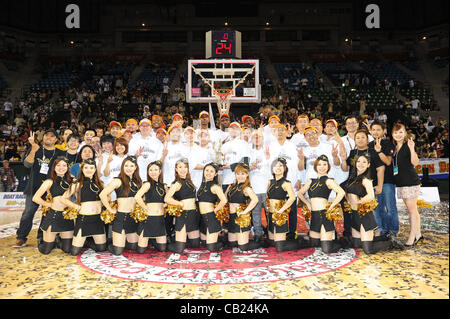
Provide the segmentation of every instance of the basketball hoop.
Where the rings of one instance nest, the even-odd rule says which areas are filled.
[[[228,114],[230,105],[229,100],[229,99],[233,93],[233,89],[214,89],[214,95],[218,97],[218,101],[217,101],[220,114],[224,114],[224,113]]]

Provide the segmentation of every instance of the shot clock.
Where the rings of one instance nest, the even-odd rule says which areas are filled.
[[[206,33],[206,40],[205,44],[206,50],[205,58],[222,58],[226,59],[235,58],[241,58],[241,32],[233,30],[232,31],[213,30]]]

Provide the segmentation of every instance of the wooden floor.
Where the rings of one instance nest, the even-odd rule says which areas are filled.
[[[41,255],[36,248],[36,230],[39,219],[36,219],[25,248],[13,248],[17,224],[8,219],[0,228],[0,299],[7,299],[65,299],[154,298],[223,299],[273,298],[288,299],[312,298],[351,299],[359,298],[380,299],[449,299],[449,261],[448,220],[448,202],[441,206],[421,210],[424,243],[416,248],[403,251],[390,251],[368,256],[361,250],[354,252],[355,256],[350,262],[343,266],[333,268],[325,272],[291,279],[273,280],[255,283],[219,284],[209,281],[191,284],[183,283],[159,283],[141,278],[135,280],[122,278],[90,268],[83,264],[81,259],[65,254],[60,249],[55,249],[48,255]],[[408,219],[404,208],[400,208],[401,231],[399,237],[404,243],[408,230]],[[15,214],[20,217],[20,212],[0,211],[3,221],[6,214]],[[329,257],[317,252],[322,263],[327,263]],[[96,258],[109,258],[110,253],[98,253]],[[127,253],[128,258],[139,258],[132,254]],[[276,254],[271,247],[266,253]],[[191,265],[185,262],[184,269],[188,269]],[[342,253],[352,254],[354,250]],[[293,252],[289,257],[295,257]]]

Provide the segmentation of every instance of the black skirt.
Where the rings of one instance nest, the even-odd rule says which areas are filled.
[[[209,212],[211,213],[201,214],[200,231],[204,234],[208,233],[206,232],[212,233],[216,233],[221,231],[222,229],[220,222],[217,218],[215,213],[213,212]]]
[[[193,210],[183,210],[180,216],[176,217],[175,218],[175,231],[180,231],[182,230],[185,225],[186,227],[186,232],[190,232],[194,231],[199,230],[200,224],[200,213],[195,209]]]
[[[335,229],[334,221],[331,221],[326,218],[326,210],[320,210],[318,211],[311,211],[310,231],[312,231],[320,233],[321,227],[323,225],[326,232],[332,231],[336,230]]]
[[[125,230],[125,234],[133,233],[137,233],[138,223],[131,217],[130,213],[117,212],[113,222],[112,225],[112,231],[118,233],[122,233],[123,230]]]
[[[231,213],[229,214],[228,231],[230,233],[237,233],[249,231],[251,229],[251,225],[250,225],[247,227],[242,228],[237,224],[236,224],[235,220],[238,216],[237,217],[237,213]]]
[[[42,231],[47,231],[47,230],[51,225],[51,231],[54,232],[62,232],[73,231],[74,229],[74,220],[66,219],[65,220],[62,214],[62,211],[56,211],[52,209],[50,209],[47,213],[42,219],[42,221],[40,226]]]
[[[143,237],[148,237],[153,238],[157,237],[166,236],[165,220],[163,215],[159,216],[147,216],[146,220],[143,221],[139,223],[137,228],[137,232],[140,236],[141,235],[143,231]]]
[[[274,214],[270,213],[268,215],[268,230],[273,233],[287,233],[289,230],[288,226],[288,222],[280,226],[276,225],[273,221],[272,216]]]
[[[100,214],[90,215],[83,215],[79,214],[75,222],[74,232],[74,236],[77,236],[78,232],[81,231],[81,236],[84,237],[98,235],[105,235],[105,226],[104,222],[100,219]]]
[[[351,217],[351,227],[358,231],[359,233],[361,225],[363,225],[365,231],[367,231],[374,230],[378,228],[373,211],[368,213],[364,215],[359,214],[357,210],[352,210]]]

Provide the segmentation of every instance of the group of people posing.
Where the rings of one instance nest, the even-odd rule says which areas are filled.
[[[242,116],[242,123],[230,122],[229,114],[222,114],[219,121],[229,123],[217,130],[209,127],[209,113],[204,111],[199,114],[200,128],[183,127],[183,116],[175,114],[168,129],[152,130],[150,119],[128,120],[124,128],[117,122],[111,122],[111,134],[100,138],[101,150],[96,150],[90,145],[96,131],[86,137],[86,131],[81,144],[77,133],[68,133],[64,138],[63,148],[55,148],[57,136],[53,130],[46,131],[40,146],[30,137],[31,148],[25,160],[32,173],[25,210],[17,234],[20,248],[30,229],[25,225],[40,204],[44,209],[38,236],[40,253],[47,254],[56,247],[76,256],[86,247],[119,255],[127,248],[143,254],[151,245],[160,251],[183,252],[184,248],[206,247],[210,251],[218,251],[226,247],[237,247],[242,251],[271,246],[280,251],[320,246],[324,253],[335,253],[341,248],[362,248],[366,254],[417,245],[422,239],[417,202],[420,189],[420,180],[414,167],[419,163],[413,141],[409,139],[404,124],[394,124],[388,140],[385,124],[377,121],[361,128],[357,116],[348,116],[345,120],[347,135],[339,136],[336,121],[330,119],[323,123],[304,114],[297,117],[296,133],[288,140],[288,129],[275,115],[269,118],[268,125],[255,128],[252,116]],[[410,218],[410,234],[404,245],[396,239],[399,229],[395,191],[407,206]],[[298,207],[307,216],[309,234],[297,235],[297,217]],[[335,226],[337,219],[329,217],[337,210],[344,223],[344,237],[338,238]],[[268,223],[263,228],[262,213]],[[377,208],[361,210],[364,205]],[[143,217],[136,219],[138,209]],[[369,206],[376,200],[378,205]],[[69,218],[68,210],[74,214]]]

